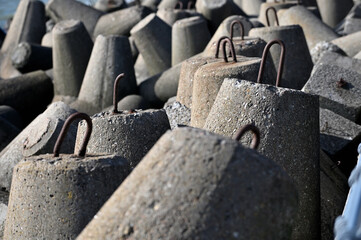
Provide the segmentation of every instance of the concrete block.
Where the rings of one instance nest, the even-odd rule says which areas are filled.
[[[330,42],[323,41],[318,43],[317,43],[314,48],[311,49],[310,52],[312,59],[312,60],[314,64],[317,64],[319,60],[320,60],[324,53],[331,52],[337,53],[342,55],[346,56],[346,53],[340,48],[336,45]]]
[[[105,0],[97,0],[94,6],[94,8],[100,11],[105,12],[113,12],[120,9],[128,7],[127,6],[127,4],[125,0],[117,0],[113,1]]]
[[[302,88],[309,78],[313,67],[313,63],[307,45],[306,39],[303,31],[301,25],[291,25],[287,26],[280,26],[259,28],[255,28],[250,31],[249,35],[253,37],[259,37],[267,42],[271,41],[275,39],[279,39],[283,41],[285,45],[285,58],[282,78],[280,86],[299,90]],[[277,47],[270,48],[270,52],[276,70],[280,60],[281,48]]]
[[[312,49],[318,42],[325,41],[330,41],[339,37],[331,28],[324,23],[316,16],[313,13],[303,6],[294,6],[285,11],[279,14],[279,20],[281,25],[288,25],[297,24],[301,26],[303,30],[307,43],[309,49]]]
[[[0,105],[0,117],[6,120],[19,129],[23,129],[24,127],[24,125],[20,115],[15,109],[9,106],[4,105]]]
[[[158,142],[107,202],[92,221],[77,238],[79,240],[132,238],[137,239],[250,239],[264,239],[266,235],[271,239],[288,239],[290,234],[297,203],[297,193],[290,179],[279,166],[269,159],[260,155],[253,150],[244,147],[235,141],[199,129],[185,128],[179,128],[167,132]]]
[[[113,114],[110,112],[103,112],[92,116],[93,128],[92,134],[86,150],[90,153],[101,153],[116,154],[125,158],[129,161],[131,169],[134,168],[148,152],[162,135],[170,128],[167,116],[164,110],[136,110],[132,111],[125,111],[118,114]],[[86,127],[84,121],[79,124],[75,150],[80,149]]]
[[[148,70],[147,67],[147,66],[142,55],[140,54],[139,54],[136,61],[134,65],[134,69],[136,77],[137,85],[139,86],[143,82],[149,78],[151,77],[151,75]]]
[[[204,125],[205,129],[231,138],[241,126],[252,123],[260,129],[261,134],[261,142],[258,151],[282,166],[295,183],[299,194],[299,212],[293,230],[291,239],[320,239],[320,194],[319,183],[320,179],[319,158],[319,106],[317,97],[297,90],[250,82],[239,79],[225,79]],[[249,143],[250,139],[245,138],[244,142]]]
[[[348,56],[352,57],[356,55],[361,49],[361,43],[359,40],[361,36],[361,31],[359,31],[354,33],[353,33],[346,36],[340,37],[331,41],[334,44],[341,48]]]
[[[41,44],[42,46],[52,48],[52,32],[49,32],[45,34],[42,39]]]
[[[355,33],[356,32],[361,31],[361,19],[357,18],[347,18],[345,21],[344,33],[349,34]]]
[[[99,35],[109,36],[110,35],[118,35],[129,36],[131,29],[140,21],[147,16],[152,12],[149,8],[141,6],[142,7],[134,6],[127,8],[123,9],[104,15],[99,19],[95,27],[94,34],[93,33],[94,39]]]
[[[133,60],[134,65],[135,64],[139,54],[139,52],[138,48],[137,48],[134,40],[133,37],[130,37],[128,38],[131,49],[132,56]]]
[[[53,68],[52,59],[52,48],[44,47],[40,45],[32,44],[25,42],[21,42],[13,51],[11,57],[13,66],[17,69],[22,73],[26,73],[38,70],[47,70]]]
[[[50,0],[47,4],[46,8],[47,12],[54,21],[58,23],[58,22],[66,20],[77,20],[81,21],[84,25],[90,36],[92,36],[94,30],[98,20],[103,14],[103,12],[97,10],[90,6],[86,5],[80,1],[70,0]]]
[[[159,9],[174,9],[178,3],[178,0],[161,0],[158,6]],[[187,8],[189,2],[194,2],[191,0],[180,0],[179,3],[180,1],[183,7],[183,9]]]
[[[57,137],[66,118],[75,111],[65,104],[61,102],[57,102],[50,105],[46,111],[40,115],[23,130],[0,154],[0,187],[9,190],[10,188],[13,171],[14,166],[25,157],[28,156],[51,152]],[[69,131],[68,135],[65,139],[62,149],[63,152],[69,153],[73,151],[76,133],[76,126],[72,126]]]
[[[202,52],[211,38],[210,32],[207,27],[207,23],[205,19],[201,17],[197,16],[179,20],[173,25],[172,30],[172,66],[173,66],[201,52]]]
[[[292,3],[288,2],[270,2],[262,3],[260,6],[259,14],[259,18],[258,18],[260,22],[267,26],[266,11],[268,8],[272,7],[277,11],[281,10],[282,9],[288,9],[292,7],[298,5],[296,4],[298,3],[293,1]],[[273,11],[271,14],[269,11],[268,15],[270,24],[270,26],[277,26],[276,24],[275,17]]]
[[[138,95],[128,95],[120,100],[118,103],[118,109],[123,111],[137,109],[147,109],[149,108],[149,104],[142,96]],[[101,112],[111,111],[113,108],[113,106],[110,106],[106,108]]]
[[[344,19],[353,6],[354,4],[352,0],[317,0],[317,4],[321,14],[322,20],[322,21],[328,25],[333,28],[340,22]]]
[[[258,16],[260,11],[261,4],[265,2],[265,0],[234,0],[234,1],[243,11],[246,15],[251,16]]]
[[[191,109],[190,109],[184,105],[177,101],[175,97],[169,99],[163,108],[164,108],[168,117],[171,129],[173,129],[180,126],[188,126],[190,125],[191,117]]]
[[[4,204],[0,202],[0,238],[3,238],[4,228],[4,226],[6,218],[8,208],[7,205]]]
[[[159,10],[158,8],[156,15],[170,26],[173,26],[174,23],[179,20],[191,17],[189,12],[184,10],[179,9],[167,8],[160,8]]]
[[[6,36],[6,32],[0,27],[0,50],[1,48],[3,43]]]
[[[57,23],[53,30],[53,49],[54,83],[54,91],[56,95],[78,96],[78,95],[90,56],[93,47],[93,43],[82,22],[75,20],[68,20]]]
[[[16,136],[20,133],[20,129],[15,126],[10,122],[6,119],[0,116],[0,151],[2,151]]]
[[[142,55],[147,66],[147,68],[150,74],[153,75],[157,74],[171,67],[171,27],[159,18],[154,14],[150,14],[136,25],[136,26],[132,28],[131,33],[135,41],[137,47],[139,51]]]

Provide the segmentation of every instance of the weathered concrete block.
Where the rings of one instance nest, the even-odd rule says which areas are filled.
[[[171,239],[263,239],[268,237],[272,239],[288,239],[290,234],[297,203],[297,194],[290,179],[279,166],[269,159],[258,154],[253,150],[245,148],[235,141],[199,129],[185,128],[179,128],[167,132],[158,142],[107,202],[92,221],[77,238],[78,240],[131,238],[136,239],[158,239],[162,238]]]
[[[345,22],[344,32],[347,34],[355,33],[356,32],[361,31],[361,19],[357,18],[347,18]]]
[[[251,123],[259,127],[262,134],[259,152],[272,159],[283,167],[293,180],[298,190],[300,201],[298,215],[292,233],[292,239],[320,239],[320,194],[319,183],[320,179],[319,166],[319,110],[318,97],[296,90],[276,87],[265,84],[260,84],[238,79],[225,79],[203,128],[225,136],[232,137],[241,126]]]
[[[15,126],[10,122],[6,119],[0,116],[0,151],[2,151],[16,136],[20,133],[20,129]]]
[[[139,54],[136,61],[134,65],[134,69],[136,77],[137,84],[138,86],[143,82],[149,78],[151,77],[151,76],[147,68],[147,66],[142,55],[140,54]]]
[[[149,104],[142,96],[138,95],[128,95],[120,100],[117,105],[118,109],[123,111],[137,109],[147,109],[149,108]],[[106,108],[101,112],[111,111],[113,108],[113,106],[110,106]]]
[[[159,10],[158,8],[156,15],[170,26],[173,26],[176,21],[187,18],[191,17],[189,12],[184,10],[179,9],[167,8],[160,8]]]
[[[174,98],[170,98],[164,106],[163,108],[164,108],[168,117],[171,129],[173,129],[180,126],[188,126],[190,125],[191,117],[191,109],[190,109],[176,100],[176,97],[172,97]]]
[[[292,3],[288,2],[270,2],[262,3],[260,6],[259,15],[258,20],[266,26],[267,26],[266,11],[268,8],[272,7],[277,11],[281,10],[282,9],[288,9],[296,5],[297,5],[297,3],[293,1]],[[273,14],[274,13],[268,13],[269,17],[270,26],[275,26],[276,22],[275,17]]]
[[[6,221],[7,212],[8,208],[7,205],[4,204],[0,202],[0,238],[3,238],[4,229],[5,219]]]
[[[246,15],[251,16],[258,16],[260,12],[260,8],[262,3],[266,1],[264,0],[234,0],[234,2],[243,10]]]
[[[99,35],[103,35],[105,36],[112,35],[118,35],[129,36],[131,29],[140,21],[152,12],[149,8],[141,6],[141,7],[137,6],[133,6],[128,8],[113,12],[102,16],[98,21],[95,27],[94,34],[93,33],[94,39]]]
[[[317,0],[317,4],[321,14],[322,20],[322,21],[328,25],[333,28],[340,22],[344,19],[355,3],[351,0]]]
[[[134,110],[134,112],[129,111],[125,111],[118,114],[111,114],[111,112],[103,112],[92,116],[93,128],[92,136],[89,142],[87,149],[88,153],[101,153],[116,154],[125,158],[129,161],[131,168],[134,168],[153,146],[162,135],[170,128],[167,116],[164,110],[147,110],[143,111],[139,110]],[[82,121],[79,125],[75,149],[80,149],[86,127],[85,123]]]
[[[209,22],[209,26],[211,33],[215,32],[224,19],[232,15],[232,6],[231,1],[225,0],[199,0],[197,1],[196,2],[196,11],[202,14]]]
[[[17,163],[21,161],[23,157],[51,152],[57,137],[66,118],[75,111],[65,104],[61,102],[57,102],[50,105],[44,113],[40,115],[23,130],[0,154],[0,187],[5,189],[10,190],[10,186],[14,167]],[[62,148],[64,152],[69,153],[73,151],[76,133],[76,126],[71,126],[68,136],[66,137]]]
[[[360,31],[332,40],[331,42],[341,48],[348,56],[352,57],[354,56],[360,51],[361,47],[361,43],[359,40],[361,36],[361,31]]]
[[[6,120],[19,129],[23,129],[24,127],[24,125],[20,115],[15,109],[9,106],[4,105],[0,105],[0,117]]]
[[[340,48],[336,45],[330,42],[323,41],[318,43],[317,43],[314,48],[311,49],[310,52],[312,59],[313,63],[315,64],[320,60],[324,53],[329,52],[333,52],[346,56],[346,53]]]
[[[43,37],[41,41],[41,45],[45,47],[49,47],[52,48],[52,31],[47,33],[43,36]]]
[[[125,0],[115,0],[111,1],[107,0],[97,0],[97,1],[94,6],[95,9],[105,12],[112,12],[120,9],[123,8],[127,7],[127,4]]]

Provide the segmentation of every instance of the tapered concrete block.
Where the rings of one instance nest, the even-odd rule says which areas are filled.
[[[21,72],[26,73],[38,70],[47,70],[52,68],[52,48],[40,46],[41,45],[31,44],[26,42],[22,42],[15,48],[13,52],[11,57],[13,66]]]
[[[49,32],[45,34],[42,39],[41,44],[42,46],[52,48],[52,32]]]
[[[272,159],[283,167],[296,184],[299,195],[299,209],[297,219],[293,228],[292,239],[319,239],[320,235],[320,190],[319,185],[320,181],[319,156],[319,106],[317,97],[297,90],[276,87],[266,84],[255,83],[238,79],[225,79],[203,128],[225,136],[232,137],[241,126],[251,123],[258,126],[262,135],[259,152]]]
[[[142,109],[147,109],[151,106],[149,104],[142,96],[133,94],[135,95],[129,95],[125,97],[118,102],[118,110],[127,111],[125,110]],[[109,106],[103,110],[103,112],[110,111],[113,109],[113,106]]]
[[[123,183],[98,213],[96,218],[87,226],[77,239],[120,239],[124,238],[143,239],[149,238],[156,239],[181,239],[263,239],[266,235],[272,239],[285,239],[289,238],[297,203],[297,194],[290,179],[279,166],[269,159],[260,155],[253,150],[245,148],[235,141],[199,129],[185,128],[178,128],[172,131],[167,131],[137,167]]]
[[[0,154],[0,186],[8,190],[9,192],[14,166],[21,161],[24,157],[52,152],[56,139],[58,136],[65,120],[69,115],[75,112],[75,111],[65,104],[61,102],[57,102],[50,105],[46,111],[40,115],[23,130]],[[71,126],[68,135],[65,140],[61,150],[67,153],[73,152],[76,133],[76,126]]]
[[[209,25],[211,33],[216,31],[217,29],[224,19],[232,15],[232,5],[230,1],[226,0],[200,0],[196,2],[196,8],[197,12],[201,13],[210,23]]]
[[[272,2],[262,3],[260,7],[258,20],[266,26],[268,26],[266,14],[266,10],[271,7],[272,7],[277,11],[281,10],[282,9],[288,9],[298,4],[294,0],[292,3],[288,2]],[[268,12],[268,14],[270,26],[275,26],[276,24],[274,13],[271,11],[272,12]]]
[[[151,75],[157,74],[171,67],[171,27],[159,18],[154,14],[150,14],[136,25],[131,31],[131,35],[132,35],[135,41],[137,47],[139,51],[142,55],[147,66],[148,70]]]
[[[288,88],[298,89],[298,90],[302,88],[309,78],[313,67],[313,63],[307,45],[304,33],[301,26],[297,25],[292,25],[288,26],[282,26],[259,28],[255,28],[250,31],[249,35],[253,37],[259,37],[268,42],[278,38],[284,42],[286,51],[285,56],[284,69],[280,86]],[[281,48],[277,47],[273,47],[270,51],[275,68],[278,64],[280,60]]]
[[[74,20],[67,20],[58,23],[53,30],[53,55],[54,77],[54,91],[56,95],[78,96],[78,95],[90,56],[93,47],[93,43],[82,22]]]
[[[202,52],[211,38],[211,36],[207,27],[207,23],[204,18],[197,16],[177,21],[172,28],[172,64],[173,66],[201,52]]]
[[[168,8],[160,8],[162,9],[158,9],[156,15],[170,26],[173,26],[174,23],[179,20],[190,17],[192,15],[187,11],[178,9]]]
[[[235,3],[243,10],[246,15],[251,16],[258,16],[260,11],[261,4],[265,2],[265,0],[234,0]]]
[[[355,33],[356,32],[361,31],[361,19],[355,18],[349,18],[345,20],[345,27],[344,32],[347,34]]]
[[[163,108],[164,108],[167,114],[169,121],[171,129],[173,129],[177,127],[185,126],[189,126],[190,125],[191,117],[191,109],[190,109],[176,100],[174,96],[173,98],[169,99]]]
[[[361,36],[361,31],[359,31],[354,33],[353,33],[346,36],[335,39],[331,41],[334,44],[341,48],[348,56],[352,57],[356,55],[361,49],[361,44],[359,40]]]
[[[89,34],[92,35],[95,27],[98,20],[103,14],[103,12],[97,10],[92,7],[88,6],[81,2],[73,0],[50,0],[46,7],[47,12],[55,22],[59,22],[65,20],[77,20],[81,21],[84,25]]]
[[[315,67],[309,80],[304,87],[302,91],[309,93],[318,95],[320,99],[320,106],[323,108],[328,109],[356,123],[360,123],[361,119],[361,101],[360,97],[361,86],[359,80],[361,77],[360,69],[356,68],[350,68],[338,65],[337,62],[331,64],[327,63],[329,55],[331,58],[334,53],[326,53]],[[324,60],[326,64],[321,64]],[[354,61],[360,61],[355,59],[354,59]]]
[[[150,103],[151,106],[157,108],[161,108],[168,99],[177,95],[177,92],[181,67],[181,63],[180,63],[165,71],[161,73],[147,79],[142,82],[139,86],[139,90],[140,94],[146,101]]]
[[[119,73],[124,72],[125,74],[124,78],[120,81],[119,88],[119,100],[126,96],[137,92],[137,88],[132,58],[131,50],[128,38],[124,36],[106,36],[99,35],[96,40],[83,81],[78,98],[79,101],[87,102],[95,107],[95,112],[91,112],[88,114],[93,114],[100,111],[113,103],[113,90],[114,82]],[[81,109],[76,109],[79,111],[85,111]]]
[[[126,111],[116,114],[112,114],[111,112],[104,112],[97,114],[92,117],[93,127],[92,135],[88,145],[87,150],[90,153],[101,153],[116,154],[125,158],[129,161],[131,168],[135,168],[140,161],[148,152],[163,134],[170,128],[167,116],[164,110],[148,110],[144,111],[138,110]],[[85,122],[80,122],[75,149],[80,149],[84,136],[83,136],[86,130],[86,126]]]
[[[316,64],[322,58],[323,54],[327,53],[328,52],[332,52],[340,54],[346,56],[346,53],[340,48],[336,45],[330,42],[323,41],[318,43],[317,43],[314,48],[311,49],[310,52],[312,59],[313,63]]]
[[[140,21],[152,12],[149,8],[141,6],[142,7],[135,6],[119,10],[102,16],[96,24],[93,36],[95,38],[99,35],[105,35],[103,36],[114,35],[118,35],[129,36],[131,29]]]
[[[333,28],[340,22],[341,22],[351,9],[352,8],[354,4],[352,0],[317,0],[317,4],[319,8],[321,15],[323,23],[324,22],[328,25]]]
[[[45,110],[47,106],[51,101],[53,97],[53,85],[51,79],[42,71],[37,71],[31,73],[25,74],[19,77],[3,80],[0,81],[0,105],[7,105],[13,108],[18,111],[22,118],[25,124],[27,124],[33,120],[39,114]]]
[[[138,87],[143,81],[144,81],[151,77],[151,75],[149,72],[147,68],[147,66],[142,55],[140,54],[139,54],[136,61],[134,65],[134,69],[136,77]]]
[[[134,65],[135,64],[137,59],[139,55],[139,51],[138,48],[137,48],[134,40],[133,37],[130,37],[128,38],[131,49],[132,56],[133,60]]]
[[[339,36],[328,26],[319,19],[313,13],[303,6],[294,6],[287,10],[282,12],[282,14],[279,14],[279,20],[281,25],[288,25],[297,24],[301,26],[305,36],[309,49],[312,49],[318,42],[325,41],[331,41]]]

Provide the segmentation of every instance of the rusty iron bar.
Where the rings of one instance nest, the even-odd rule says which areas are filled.
[[[183,2],[179,1],[178,1],[175,6],[174,9],[177,9],[178,4],[179,5],[179,9],[183,9]]]
[[[123,73],[121,74],[119,74],[114,82],[113,93],[113,109],[112,114],[117,114],[119,113],[118,108],[118,89],[119,81],[123,78],[125,74]]]
[[[253,136],[251,146],[249,146],[253,149],[257,149],[260,143],[260,133],[259,129],[255,126],[251,124],[248,124],[239,129],[236,133],[233,138],[234,140],[239,141],[243,136],[246,132],[251,131],[253,132]]]
[[[225,36],[221,36],[223,37],[220,37],[217,43],[215,57],[216,58],[220,57],[219,56],[219,51],[220,45],[222,41],[223,40],[229,38]]]
[[[278,87],[280,86],[281,79],[283,71],[285,56],[286,50],[284,42],[282,40],[276,39],[278,40],[273,40],[267,43],[267,44],[263,52],[263,54],[258,76],[257,83],[262,83],[262,79],[264,74],[265,65],[269,51],[272,45],[277,44],[279,44],[281,48],[281,52],[278,69],[277,77],[275,86]]]
[[[187,5],[187,9],[189,10],[193,9],[195,6],[195,3],[193,1],[189,1]],[[193,8],[192,8],[192,7],[193,7]]]
[[[81,119],[85,120],[87,124],[87,128],[85,136],[82,145],[77,154],[73,153],[76,155],[80,157],[84,157],[86,152],[86,148],[88,144],[92,131],[92,122],[90,117],[86,114],[77,112],[69,116],[65,122],[59,135],[55,144],[53,151],[53,156],[58,158],[61,145],[63,142],[71,123],[76,119]]]
[[[274,12],[275,18],[277,25],[278,26],[279,26],[279,22],[277,12],[275,8],[273,7],[269,7],[267,8],[265,13],[267,22],[267,26],[270,27],[269,15],[269,11],[272,10]]]
[[[227,38],[223,40],[223,46],[222,44],[223,50],[223,57],[225,62],[228,62],[228,60],[226,52],[226,45],[228,42],[230,49],[231,55],[232,57],[234,62],[237,62],[237,60],[234,47],[233,42],[228,38]]]
[[[244,40],[244,26],[241,21],[237,20],[234,20],[231,24],[230,37],[233,42],[234,28],[234,27],[237,23],[240,27],[240,30],[241,40]]]

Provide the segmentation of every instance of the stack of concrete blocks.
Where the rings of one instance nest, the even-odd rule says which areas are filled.
[[[332,239],[334,220],[342,211],[348,189],[346,180],[357,161],[357,146],[361,141],[361,0],[303,0],[301,4],[294,0],[134,0],[97,0],[93,7],[76,0],[50,0],[46,5],[38,0],[21,0],[7,32],[0,30],[0,240],[3,234],[14,167],[23,172],[24,165],[15,166],[24,158],[30,158],[29,162],[36,162],[37,155],[51,152],[64,121],[71,114],[77,111],[93,115],[94,130],[87,149],[89,154],[109,153],[121,155],[132,173],[89,225],[78,239],[157,238],[180,239],[196,238],[219,239],[266,239],[268,235],[278,239]],[[200,189],[207,189],[213,181],[205,165],[231,166],[232,161],[218,162],[217,155],[204,156],[202,150],[222,150],[225,145],[241,148],[233,159],[253,158],[257,153],[250,153],[227,138],[211,134],[205,130],[231,137],[242,124],[254,123],[261,129],[260,153],[268,157],[267,163],[280,165],[293,180],[297,191],[289,185],[283,171],[279,176],[288,184],[277,198],[285,204],[280,214],[287,209],[283,223],[276,221],[273,226],[285,226],[276,237],[275,229],[267,228],[270,222],[263,222],[262,231],[257,232],[252,224],[239,225],[232,211],[238,211],[237,196],[229,191],[220,199],[217,191],[207,200],[189,197],[181,188],[174,188],[172,184],[195,184],[195,188],[188,189],[190,196]],[[264,46],[274,39],[283,40],[286,46],[285,66],[280,88],[267,85],[273,84],[280,59],[280,48],[272,47],[268,58],[264,82],[258,86],[256,82]],[[273,94],[298,96],[284,104],[292,111],[306,103],[292,104],[303,94],[311,99],[307,103],[312,105],[293,114],[284,114],[281,122],[265,103],[278,104]],[[236,20],[243,24],[243,39],[239,27],[235,25],[233,42],[237,62],[231,62],[229,45],[225,44],[228,63],[223,63],[222,54],[215,58],[218,39],[231,36],[231,23]],[[72,123],[62,148],[63,153],[72,153],[74,144],[78,150],[85,128],[85,123]],[[245,89],[259,88],[270,96],[266,101],[260,94],[248,97],[227,95],[225,90],[234,87],[227,78],[237,78]],[[211,220],[207,221],[198,214],[208,208],[210,219],[220,214],[231,221],[230,232]],[[18,230],[10,223],[5,240],[26,237],[40,238],[34,229],[23,235],[11,235]],[[51,238],[74,238],[91,219],[93,211],[75,233],[55,231]],[[263,172],[240,166],[239,171],[247,175],[252,186],[263,185],[254,178]],[[280,141],[272,141],[272,126],[266,125],[268,121],[286,124],[279,129]],[[270,27],[266,25],[265,12],[268,7],[275,7],[280,26],[276,26],[274,15],[270,14]],[[121,72],[125,76],[119,84],[119,99],[113,100],[113,83]],[[310,138],[302,145],[292,144],[287,136],[302,137],[308,133]],[[11,219],[18,218],[14,209],[28,203],[20,199],[12,203]],[[243,177],[219,172],[215,176],[240,182]],[[133,187],[150,189],[151,194],[129,192]],[[126,209],[129,204],[143,197],[148,206],[136,201],[137,208]],[[16,174],[16,189],[21,190],[21,185],[28,186]],[[168,213],[174,225],[170,226],[161,221]],[[251,188],[255,196],[263,196],[260,188]],[[299,132],[302,124],[313,125],[307,131]],[[198,171],[207,181],[192,179]],[[112,115],[112,105],[116,104],[121,113]],[[196,201],[204,207],[188,208]],[[28,226],[44,227],[48,226],[32,222]],[[183,146],[188,146],[190,154],[181,152]],[[276,143],[277,154],[268,149]],[[105,234],[109,222],[113,230]],[[156,143],[167,129],[175,131],[167,133]],[[269,212],[265,219],[277,216]],[[168,169],[168,159],[175,159]],[[249,213],[258,213],[253,207],[245,216]],[[113,206],[117,209],[116,213],[109,211]],[[308,156],[307,160],[301,160],[301,155]],[[111,214],[117,214],[116,223]],[[121,196],[124,202],[116,203]],[[178,204],[180,198],[186,205]],[[169,210],[173,205],[178,211]],[[296,165],[303,161],[306,166]],[[39,188],[43,193],[50,190]],[[304,210],[307,203],[310,211]],[[295,161],[292,166],[286,164]]]

